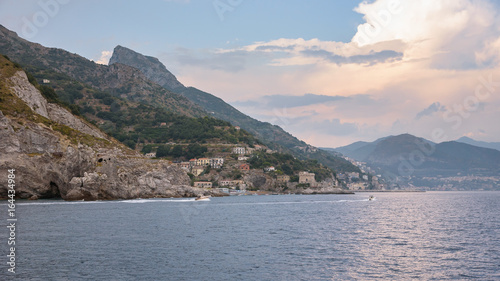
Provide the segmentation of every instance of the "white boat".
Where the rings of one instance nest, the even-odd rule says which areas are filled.
[[[199,196],[195,198],[195,201],[210,201],[210,197],[208,196]]]

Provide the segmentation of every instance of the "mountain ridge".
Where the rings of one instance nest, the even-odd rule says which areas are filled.
[[[500,151],[500,142],[490,142],[478,141],[468,137],[464,136],[456,140],[456,142],[459,142],[468,144],[480,147],[494,149]]]
[[[373,142],[362,143],[358,142],[353,145],[337,148],[336,151],[356,160],[365,162],[372,167],[377,168],[379,172],[405,184],[429,186],[440,184],[444,178],[458,186],[461,186],[470,180],[468,184],[476,186],[473,181],[473,177],[488,178],[494,189],[499,187],[491,177],[500,179],[500,151],[492,149],[475,146],[468,144],[454,141],[442,142],[437,144],[422,138],[407,134],[403,134],[379,139]]]
[[[193,87],[177,86],[173,91],[185,97],[202,108],[212,116],[230,122],[234,126],[238,126],[255,135],[266,145],[276,150],[283,150],[286,152],[290,152],[301,157],[315,159],[335,170],[356,171],[359,169],[343,159],[317,149],[298,139],[278,126],[257,120],[243,113],[216,96]],[[178,85],[182,85],[164,65],[155,58],[154,60],[148,59],[153,57],[145,56],[135,51],[122,46],[118,46],[114,49],[117,54],[113,54],[110,60],[110,64],[122,63],[138,69],[145,75],[154,82],[161,84],[165,84],[165,78],[168,76],[172,83],[178,83]],[[163,73],[156,73],[156,71],[167,71]]]

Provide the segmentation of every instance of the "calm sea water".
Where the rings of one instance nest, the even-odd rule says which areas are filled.
[[[429,192],[425,193],[374,193],[376,201],[368,201],[368,193],[352,195],[325,195],[247,196],[214,198],[209,202],[195,202],[189,199],[162,199],[102,202],[70,202],[42,200],[34,202],[18,202],[17,209],[16,249],[17,261],[15,275],[8,273],[6,264],[7,246],[6,216],[7,208],[4,201],[0,206],[2,214],[0,240],[3,259],[0,274],[0,280],[376,280],[470,280],[500,280],[500,192]]]

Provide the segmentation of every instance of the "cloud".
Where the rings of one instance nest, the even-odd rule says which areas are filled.
[[[437,112],[442,112],[446,111],[446,107],[441,105],[439,102],[435,102],[425,109],[418,113],[417,114],[415,118],[417,120],[418,120],[425,116],[429,116]]]
[[[244,51],[222,52],[217,52],[206,50],[191,50],[183,48],[179,48],[174,56],[178,63],[185,65],[199,66],[215,70],[221,70],[229,72],[237,72],[245,69],[246,55]]]
[[[392,61],[401,60],[403,56],[403,53],[398,52],[390,50],[386,50],[378,52],[373,52],[373,51],[368,54],[362,55],[356,55],[348,57],[334,54],[334,53],[323,50],[306,50],[301,52],[303,55],[314,57],[319,57],[336,64],[345,64],[349,63],[373,65],[377,63],[392,62]]]
[[[259,101],[253,100],[243,101],[239,101],[233,102],[234,105],[239,106],[256,106],[270,108],[289,108],[305,106],[324,103],[337,101],[347,99],[347,97],[341,96],[315,95],[316,94],[305,94],[300,96],[280,95],[271,95],[263,96]]]
[[[101,54],[100,58],[95,61],[96,63],[106,65],[109,63],[109,59],[110,59],[112,55],[112,51],[102,51]]]
[[[371,0],[362,2],[355,9],[365,17],[350,41],[344,42],[298,38],[279,38],[232,48],[204,50],[181,50],[166,60],[175,61],[182,73],[178,76],[181,81],[219,96],[247,114],[283,127],[294,135],[315,145],[326,145],[334,139],[337,146],[360,140],[372,140],[380,137],[408,132],[431,139],[433,129],[442,128],[448,140],[476,130],[478,123],[487,132],[491,142],[500,137],[500,129],[494,120],[500,119],[500,87],[492,89],[480,82],[486,80],[500,81],[500,8],[485,0],[429,0],[413,1]],[[471,117],[464,118],[459,111],[481,85],[481,91],[491,90],[491,94],[478,102],[477,110],[469,112]],[[453,129],[455,122],[444,119],[441,112],[446,109],[453,110],[448,116],[462,119],[460,128]],[[399,1],[401,6],[390,6]]]
[[[324,133],[332,136],[344,136],[351,135],[358,132],[358,125],[355,123],[343,122],[342,123],[340,119],[334,119],[330,120],[324,120],[323,122],[319,123],[316,125],[317,129],[325,131],[324,132]]]

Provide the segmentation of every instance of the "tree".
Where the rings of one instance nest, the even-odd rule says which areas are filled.
[[[156,157],[160,158],[161,157],[165,157],[169,155],[170,151],[170,150],[169,146],[163,145],[161,145],[157,148]]]
[[[171,155],[176,158],[183,156],[184,152],[183,151],[182,146],[179,145],[175,145],[172,149],[170,153],[170,155]]]

